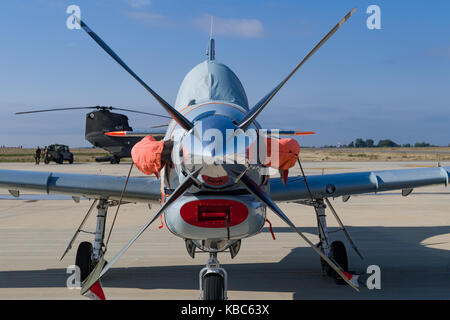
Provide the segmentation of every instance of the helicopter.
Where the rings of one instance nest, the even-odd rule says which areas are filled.
[[[98,162],[109,162],[112,164],[119,164],[121,158],[131,157],[131,148],[143,138],[139,136],[117,137],[113,135],[108,135],[109,132],[125,131],[132,132],[133,130],[129,124],[127,115],[114,112],[111,110],[118,110],[142,114],[164,118],[171,119],[171,117],[157,114],[134,110],[108,106],[98,106],[58,108],[37,110],[18,112],[15,114],[25,114],[45,112],[86,109],[91,109],[95,110],[86,114],[85,139],[95,147],[104,149],[111,154],[107,156],[98,157],[94,160]],[[152,134],[157,140],[162,139],[165,133],[164,129],[167,125],[150,127]]]

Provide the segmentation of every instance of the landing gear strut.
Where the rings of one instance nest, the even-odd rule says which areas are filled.
[[[317,210],[317,216],[319,240],[319,244],[317,245],[327,257],[331,259],[341,267],[346,272],[348,272],[348,258],[346,249],[344,243],[340,241],[334,241],[330,243],[329,238],[329,232],[327,226],[325,209],[328,208],[323,199],[316,199],[314,202],[309,200],[298,202],[305,205],[316,206]],[[347,284],[322,258],[320,260],[323,274],[333,278],[336,284]],[[344,233],[357,253],[362,258],[358,250],[354,244],[345,228],[342,224],[330,202],[326,198],[325,200],[339,224],[341,229]]]
[[[316,200],[318,225],[318,230],[320,241],[319,245],[326,256],[330,258],[335,262],[346,272],[348,272],[348,261],[346,249],[344,244],[340,241],[334,241],[329,245],[329,234],[326,221],[326,216],[325,212],[326,206],[321,198],[320,200]],[[328,276],[333,278],[336,284],[346,284],[346,283],[321,257],[321,265],[323,273]]]
[[[217,253],[210,253],[210,257],[206,265],[206,267],[201,270],[199,275],[200,289],[200,298],[203,300],[227,300],[227,282],[228,278],[226,270],[221,267],[217,258]]]

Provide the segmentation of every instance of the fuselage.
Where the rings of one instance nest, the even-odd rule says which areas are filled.
[[[130,157],[132,147],[141,140],[137,137],[123,137],[118,138],[105,135],[105,132],[114,131],[133,131],[128,122],[128,117],[122,114],[112,112],[108,110],[99,110],[97,111],[93,111],[86,114],[86,120],[85,137],[93,146],[102,148],[110,153],[117,158]]]
[[[174,121],[170,122],[164,140],[172,139],[174,143],[172,154],[173,164],[166,166],[161,173],[161,184],[162,202],[185,178],[187,172],[200,168],[199,185],[191,188],[164,212],[165,225],[174,234],[185,239],[194,240],[198,247],[208,251],[220,251],[225,249],[236,240],[250,236],[260,232],[265,223],[266,209],[264,205],[235,183],[236,175],[244,170],[256,182],[267,188],[268,177],[262,174],[259,165],[249,166],[245,156],[252,141],[243,137],[230,137],[230,132],[234,132],[234,124],[240,121],[248,111],[248,102],[243,86],[235,74],[226,66],[213,60],[208,60],[193,68],[185,77],[177,95],[176,109],[195,125],[191,133],[183,129]],[[234,143],[231,150],[224,145],[231,141]],[[210,144],[219,142],[220,147],[210,148]],[[255,132],[259,125],[255,122],[251,127]],[[232,162],[227,160],[230,156],[234,157]],[[186,159],[189,153],[189,165]]]

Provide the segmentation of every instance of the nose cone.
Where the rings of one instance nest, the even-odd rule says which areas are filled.
[[[245,138],[244,134],[238,138],[235,134],[236,127],[230,118],[223,116],[214,115],[195,122],[193,130],[183,137],[182,142],[183,162],[191,162],[198,165],[205,164],[211,165],[216,164],[220,164],[231,161],[236,153],[245,153]],[[237,143],[235,140],[244,140]]]
[[[214,115],[195,122],[193,129],[182,138],[180,153],[182,165],[187,171],[195,170],[201,167],[202,169],[199,175],[199,179],[209,187],[223,187],[228,185],[232,182],[227,171],[233,167],[247,165],[247,161],[246,156],[248,148],[253,139],[241,131],[234,132],[237,128],[231,119],[224,116]]]

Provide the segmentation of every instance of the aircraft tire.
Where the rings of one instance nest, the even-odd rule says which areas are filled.
[[[224,278],[220,275],[216,273],[209,273],[209,274],[204,275],[203,280],[204,300],[224,300]]]
[[[80,281],[82,282],[85,280],[92,270],[92,263],[91,256],[93,249],[93,245],[89,242],[81,242],[78,247],[76,256],[76,260],[75,264],[80,268]]]
[[[335,241],[331,243],[330,250],[331,256],[336,263],[345,271],[348,272],[348,258],[345,246],[342,241]],[[331,274],[336,284],[341,285],[346,284],[346,282],[333,270],[332,270]]]

